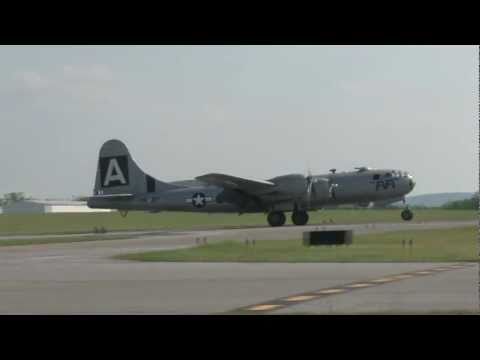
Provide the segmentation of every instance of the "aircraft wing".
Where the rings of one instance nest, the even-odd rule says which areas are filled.
[[[134,194],[124,193],[120,193],[122,194],[104,194],[106,195],[98,194],[87,198],[90,199],[121,199],[130,198],[134,197]]]
[[[215,173],[211,173],[196,177],[195,179],[206,183],[212,185],[223,187],[227,189],[232,189],[241,190],[247,193],[258,193],[267,190],[271,189],[277,185],[273,182],[262,180],[250,179],[235,177],[230,175]]]

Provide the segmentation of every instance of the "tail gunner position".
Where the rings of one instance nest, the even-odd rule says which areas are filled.
[[[219,173],[211,173],[197,177],[193,180],[173,182],[162,182],[143,172],[131,156],[126,146],[120,140],[108,140],[100,149],[93,197],[88,198],[88,206],[92,208],[117,209],[124,216],[131,210],[139,210],[153,212],[168,211],[206,212],[210,213],[223,212],[250,213],[263,212],[268,214],[267,221],[272,226],[283,226],[286,220],[285,212],[292,212],[292,222],[296,225],[306,225],[309,218],[307,211],[320,209],[326,206],[348,204],[368,206],[370,202],[389,203],[400,201],[405,202],[405,195],[413,190],[415,183],[411,175],[404,171],[387,169],[356,168],[356,171],[336,173],[336,169],[331,169],[329,174],[317,175],[288,174],[264,180],[241,178]],[[408,221],[413,218],[413,213],[407,207],[401,213],[402,220]]]

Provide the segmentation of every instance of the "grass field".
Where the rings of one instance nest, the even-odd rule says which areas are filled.
[[[258,226],[267,226],[266,216],[262,214],[245,214],[240,216],[236,214],[208,214],[173,212],[168,212],[153,214],[142,212],[130,212],[126,218],[122,218],[117,211],[112,213],[57,214],[0,214],[0,235],[49,234],[84,233],[92,232],[95,227],[103,227],[110,231],[141,230],[179,229],[185,230],[190,229],[223,228]],[[402,222],[399,209],[336,209],[311,212],[309,224],[321,224],[325,221],[337,224],[346,224],[382,222]],[[414,209],[415,216],[413,222],[421,221],[462,220],[477,220],[477,213],[473,210]],[[287,224],[291,222],[289,214],[287,214]]]
[[[39,245],[44,244],[48,244],[69,243],[78,242],[95,241],[129,239],[133,237],[130,235],[117,235],[113,236],[103,235],[88,235],[84,236],[75,236],[47,238],[40,238],[42,239],[34,238],[14,239],[0,240],[0,247],[11,246]]]
[[[479,261],[476,236],[478,230],[474,226],[454,229],[443,229],[395,232],[378,234],[370,234],[355,236],[352,244],[348,246],[319,246],[305,247],[300,240],[269,240],[257,241],[254,246],[238,241],[226,241],[185,249],[117,255],[116,259],[143,261],[173,261],[196,262],[438,262]],[[411,239],[414,246],[407,245]],[[401,244],[405,239],[406,247]]]

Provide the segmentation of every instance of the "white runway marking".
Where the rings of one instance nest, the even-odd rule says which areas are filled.
[[[347,286],[350,288],[360,288],[373,286],[373,284],[363,283],[357,283],[359,284],[354,284]]]
[[[301,296],[296,296],[285,299],[288,301],[304,301],[309,300],[315,298],[315,296],[309,295],[299,295]]]
[[[270,304],[266,304],[264,305],[260,305],[249,308],[248,310],[255,311],[259,311],[272,310],[281,306],[282,305]]]
[[[384,278],[372,280],[372,282],[381,283],[394,281],[395,279],[392,277],[388,277],[390,278]]]
[[[328,289],[326,290],[322,290],[317,292],[317,294],[332,294],[344,292],[346,291],[343,289]]]

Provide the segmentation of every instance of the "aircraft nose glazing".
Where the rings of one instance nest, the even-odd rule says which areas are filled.
[[[412,176],[410,175],[408,175],[408,182],[410,189],[410,190],[414,190],[413,189],[415,186],[415,181],[414,181]]]

